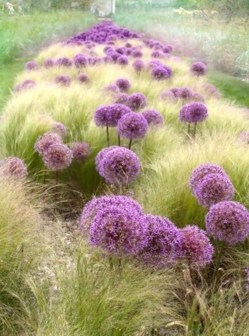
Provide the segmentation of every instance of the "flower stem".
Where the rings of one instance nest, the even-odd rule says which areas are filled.
[[[118,136],[118,146],[121,146],[121,139],[119,133]]]
[[[190,134],[190,123],[188,123],[188,129],[187,133]]]
[[[109,130],[108,126],[106,126],[106,130],[107,140],[107,145],[109,148],[110,143],[109,134]]]
[[[197,123],[194,124],[194,130],[193,137],[195,140],[196,133]]]
[[[129,143],[129,147],[127,148],[131,149],[132,143],[132,139],[130,139]]]

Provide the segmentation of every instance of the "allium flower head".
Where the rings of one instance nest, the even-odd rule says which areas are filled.
[[[85,74],[79,74],[77,78],[80,83],[88,83],[89,81],[89,77]]]
[[[145,70],[146,67],[144,62],[141,60],[137,60],[135,61],[134,61],[132,65],[135,71],[138,73],[143,72],[141,71]]]
[[[116,84],[121,92],[125,92],[129,91],[129,90],[131,86],[130,82],[128,82],[130,81],[124,78],[119,78],[121,79],[116,80],[115,84]]]
[[[212,259],[214,253],[214,249],[209,239],[206,234],[206,232],[193,225],[190,225],[181,230],[181,249],[182,257],[186,259],[191,265],[199,267],[203,267],[210,263]]]
[[[56,142],[56,143],[51,144],[48,149],[44,152],[42,154],[42,158],[45,165],[49,170],[56,171],[62,170],[70,166],[71,163],[73,158],[73,154],[71,150],[65,145],[61,143]]]
[[[187,104],[182,107],[179,115],[180,121],[190,123],[196,123],[204,121],[207,117],[208,115],[208,111],[206,106],[202,103],[197,102],[194,102]]]
[[[202,179],[197,185],[195,191],[195,195],[200,205],[208,207],[221,201],[228,201],[232,199],[234,195],[234,188],[229,178],[226,174],[214,173],[216,174],[209,174],[205,175]]]
[[[216,98],[220,98],[221,96],[221,94],[219,90],[213,85],[209,83],[205,83],[207,84],[204,84],[204,88],[205,92],[206,95],[211,96]]]
[[[207,71],[207,67],[205,63],[201,62],[196,62],[191,65],[191,72],[198,76],[201,76],[205,75]]]
[[[158,125],[162,125],[164,121],[162,116],[158,111],[154,110],[147,110],[142,113],[146,120],[149,125],[154,125],[154,126]]]
[[[173,51],[173,47],[171,45],[167,45],[163,47],[163,52],[166,54],[171,53]]]
[[[129,61],[128,57],[124,55],[121,55],[117,58],[116,63],[121,65],[123,66],[128,65]]]
[[[49,58],[45,60],[44,63],[45,68],[52,68],[53,67],[55,63],[53,59],[51,58]]]
[[[60,135],[56,133],[46,132],[48,133],[45,133],[37,139],[37,140],[34,147],[37,152],[42,155],[46,152],[51,145],[55,143],[62,143],[62,139]]]
[[[182,99],[184,100],[188,100],[192,98],[193,97],[193,93],[192,90],[186,87],[182,87],[184,88],[179,88],[178,92],[177,93],[177,97]]]
[[[146,226],[142,216],[129,212],[129,209],[122,209],[116,206],[111,206],[103,210],[98,211],[90,227],[90,241],[92,245],[100,247],[109,253],[120,256],[125,255],[133,255],[138,253],[147,243]]]
[[[206,216],[205,220],[207,233],[211,236],[218,240],[224,241],[232,245],[242,242],[248,237],[249,233],[249,214],[247,209],[241,204],[237,202],[229,201],[222,201],[212,206]]]
[[[151,57],[154,58],[160,58],[164,57],[164,53],[159,50],[155,50],[151,53]]]
[[[114,148],[104,152],[102,156],[101,153],[96,161],[96,164],[99,174],[104,178],[106,182],[115,185],[127,185],[133,182],[140,173],[140,163],[139,159],[136,154],[132,151],[128,149],[121,147],[115,147]],[[102,157],[102,160],[99,158]]]
[[[147,263],[157,267],[161,264],[168,263],[174,260],[178,255],[178,251],[181,246],[181,240],[180,236],[179,231],[175,226],[169,219],[158,216],[152,215],[145,215],[144,219],[147,226],[147,244],[141,252],[138,258]]]
[[[90,149],[89,143],[88,145],[86,142],[74,142],[76,143],[72,143],[70,147],[72,151],[73,157],[75,159],[80,161],[84,161],[90,154],[91,150]]]
[[[57,66],[70,67],[72,66],[72,61],[67,57],[63,57],[58,59],[55,61],[55,63]]]
[[[88,231],[93,220],[97,213],[111,206],[115,206],[121,209],[128,211],[133,214],[140,216],[144,213],[143,212],[141,205],[130,197],[126,196],[120,196],[112,195],[110,196],[103,196],[96,198],[94,198],[85,205],[81,214],[79,221],[79,225],[81,230],[86,234],[88,234],[87,230]]]
[[[0,170],[3,175],[9,177],[20,179],[26,178],[28,174],[27,168],[24,162],[20,159],[16,157],[9,157],[1,161],[0,162]]]
[[[114,93],[118,93],[119,91],[119,89],[117,85],[115,84],[110,84],[104,87],[105,92],[106,91]]]
[[[30,61],[26,63],[25,68],[27,71],[37,70],[39,67],[38,63],[34,61]]]
[[[95,122],[97,126],[106,126],[113,127],[117,126],[117,124],[120,118],[126,114],[131,112],[130,108],[124,105],[120,104],[111,104],[113,105],[103,106],[101,107],[96,110],[94,117]]]
[[[116,100],[115,103],[127,105],[128,103],[129,95],[126,93],[120,93],[116,96]]]
[[[142,51],[138,49],[134,49],[131,54],[134,58],[141,58],[143,55]]]
[[[15,86],[15,87],[14,91],[17,92],[21,92],[21,91],[33,88],[36,86],[36,82],[32,80],[26,80],[21,83]]]
[[[57,77],[56,75],[55,82],[57,84],[59,84],[63,86],[69,86],[71,82],[71,80],[70,76],[66,75],[58,75]]]
[[[127,113],[129,114],[126,114],[119,120],[118,125],[118,133],[123,137],[129,139],[136,139],[143,138],[145,135],[148,129],[148,123],[144,116],[141,114],[131,113]]]
[[[54,122],[52,128],[52,132],[59,134],[63,139],[64,135],[65,137],[67,133],[67,129],[65,125],[59,122]]]
[[[109,146],[104,148],[96,155],[95,162],[96,167],[97,171],[101,171],[99,170],[102,169],[101,164],[102,166],[102,162],[108,152],[113,150],[114,149],[121,148],[118,146]]]
[[[143,108],[147,105],[147,98],[141,93],[132,93],[128,98],[127,104],[133,111],[137,111]]]
[[[164,80],[170,78],[172,74],[172,70],[168,67],[164,66],[165,67],[159,66],[155,67],[153,67],[151,73],[152,78],[158,80]]]
[[[82,54],[79,54],[75,56],[74,59],[74,64],[76,68],[80,68],[88,66],[87,65],[87,57]]]
[[[193,193],[195,194],[195,191],[199,182],[201,182],[206,175],[211,174],[217,174],[226,175],[226,173],[224,169],[220,166],[212,163],[207,163],[205,164],[199,165],[198,167],[193,170],[189,181],[189,186]]]

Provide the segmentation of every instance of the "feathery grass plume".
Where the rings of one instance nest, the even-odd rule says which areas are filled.
[[[216,204],[211,207],[205,219],[206,227],[208,234],[216,239],[224,241],[232,245],[242,242],[248,237],[249,233],[249,213],[247,209],[241,204],[237,202],[229,201],[224,201]]]

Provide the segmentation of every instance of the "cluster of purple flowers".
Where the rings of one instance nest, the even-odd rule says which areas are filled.
[[[24,162],[20,158],[14,157],[9,157],[5,159],[0,161],[0,171],[3,176],[5,176],[17,179],[22,179],[26,178],[28,174],[27,167]]]
[[[187,261],[190,265],[201,268],[205,266],[211,262],[214,251],[213,247],[204,231],[195,226],[188,226],[183,229],[178,229],[168,218],[152,215],[144,214],[141,206],[131,198],[126,196],[103,196],[94,199],[86,204],[79,219],[79,225],[83,235],[87,238],[91,245],[99,247],[111,255],[124,256],[134,256],[139,262],[143,262],[153,267],[165,267],[174,262],[181,260]]]
[[[234,188],[228,176],[225,172],[223,168],[217,165],[208,163],[198,166],[192,173],[189,183],[191,189],[194,195],[198,199],[199,204],[209,208],[211,206],[219,202],[223,201],[227,201],[231,200],[234,196]]]
[[[197,124],[207,119],[208,115],[208,111],[207,106],[200,102],[193,102],[185,105],[180,109],[179,116],[180,121],[188,124],[188,134],[190,134],[190,125],[193,124],[194,126],[193,137],[195,137]]]
[[[149,62],[148,66],[151,70],[151,74],[152,78],[158,80],[162,80],[169,79],[172,75],[172,69],[169,67],[156,60],[153,60]]]
[[[192,73],[196,75],[197,77],[205,75],[207,71],[207,65],[205,63],[201,62],[196,62],[191,65],[191,69],[190,69]]]
[[[36,82],[32,80],[25,80],[21,83],[16,85],[14,89],[15,92],[19,92],[31,89],[35,87],[36,86]]]

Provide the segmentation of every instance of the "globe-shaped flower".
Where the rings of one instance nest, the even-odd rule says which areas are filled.
[[[128,139],[136,139],[143,138],[145,135],[148,129],[148,123],[144,116],[141,114],[131,113],[127,113],[119,120],[118,125],[118,132],[120,136]]]
[[[205,93],[208,96],[214,97],[218,99],[221,97],[221,94],[219,90],[213,85],[209,83],[205,83],[203,89],[204,87]]]
[[[141,93],[132,93],[128,98],[127,104],[133,111],[137,111],[143,108],[147,105],[147,100],[145,96]]]
[[[226,173],[224,169],[220,166],[212,163],[207,163],[205,164],[199,165],[198,167],[193,170],[191,176],[190,175],[189,186],[190,188],[194,194],[198,184],[202,181],[205,176],[209,174],[222,174],[226,175]]]
[[[77,78],[80,83],[88,83],[89,81],[89,77],[85,74],[79,74]]]
[[[133,56],[131,57],[137,58],[141,58],[143,55],[142,51],[137,49],[134,49],[131,54]]]
[[[122,55],[118,57],[116,61],[116,63],[121,65],[123,66],[128,65],[129,61],[128,57],[124,55]]]
[[[241,204],[237,202],[229,201],[224,201],[216,204],[211,207],[205,219],[207,233],[211,236],[218,240],[224,241],[232,245],[242,242],[248,237],[249,233],[249,214],[246,208]]]
[[[172,70],[168,67],[164,66],[165,67],[159,66],[155,67],[152,68],[151,74],[152,78],[156,79],[157,80],[164,80],[170,78],[172,74]]]
[[[32,80],[26,80],[21,83],[15,86],[15,87],[14,91],[17,92],[22,92],[20,91],[31,89],[35,87],[36,86],[36,82]]]
[[[154,58],[161,58],[165,56],[164,53],[159,50],[155,50],[151,53],[151,57]]]
[[[184,100],[191,100],[189,99],[193,98],[193,94],[192,90],[186,87],[181,87],[183,88],[179,88],[177,94],[176,93],[177,98],[180,98]]]
[[[141,60],[138,60],[134,61],[132,65],[135,71],[135,72],[139,73],[143,71],[143,69],[144,71],[146,67],[144,62]]]
[[[53,59],[51,58],[49,58],[45,60],[44,63],[45,68],[47,68],[48,69],[53,67],[55,63]]]
[[[26,63],[25,68],[28,72],[29,71],[37,70],[39,67],[38,63],[34,61],[30,61]]]
[[[57,142],[50,145],[48,149],[44,152],[42,154],[42,158],[45,165],[49,170],[56,171],[62,170],[70,166],[70,165],[72,161],[73,157],[72,151],[65,145]]]
[[[115,103],[127,105],[128,103],[129,95],[126,93],[120,93],[116,96],[116,100]]]
[[[181,253],[183,258],[187,260],[190,265],[202,268],[211,262],[214,253],[214,249],[209,239],[206,234],[206,232],[193,225],[190,225],[180,230],[181,234]]]
[[[46,132],[48,133],[45,133],[37,139],[37,140],[34,146],[35,150],[36,151],[40,154],[43,155],[43,153],[45,153],[52,144],[57,143],[62,143],[62,139],[60,135],[56,133]]]
[[[176,259],[178,255],[178,251],[181,246],[181,237],[178,230],[175,226],[169,219],[158,216],[152,215],[145,215],[144,219],[147,226],[147,244],[141,252],[138,258],[151,265],[158,267],[163,266],[168,263]]]
[[[65,125],[59,122],[54,122],[52,128],[52,132],[59,134],[62,138],[66,136],[67,132],[67,129]]]
[[[96,110],[94,117],[95,122],[97,126],[106,126],[113,127],[117,126],[117,124],[120,118],[126,114],[131,112],[130,108],[124,105],[120,104],[111,104],[113,105],[103,106],[101,107]]]
[[[96,163],[97,168],[100,175],[104,178],[106,182],[115,185],[127,185],[133,182],[140,173],[140,161],[136,154],[130,150],[126,148],[120,147],[116,148],[116,145],[114,148],[108,151],[105,151],[100,161],[101,153]]]
[[[20,179],[26,178],[28,174],[27,168],[24,162],[20,159],[16,157],[9,157],[1,161],[0,162],[0,170],[3,175],[9,177]]]
[[[63,86],[67,86],[68,88],[69,84],[70,86],[71,80],[70,76],[64,75],[58,75],[57,77],[56,75],[55,82],[57,84],[59,84]]]
[[[107,147],[103,148],[96,156],[95,161],[95,163],[97,171],[100,171],[102,163],[103,160],[106,155],[109,151],[111,151],[116,148],[121,148],[118,146],[109,146],[111,147]]]
[[[110,196],[103,196],[94,198],[85,205],[81,214],[79,221],[79,224],[81,231],[87,235],[92,222],[97,213],[111,206],[115,206],[119,208],[119,209],[123,209],[132,214],[139,215],[139,216],[143,214],[142,206],[136,201],[130,197],[126,196],[120,196],[112,195]]]
[[[133,255],[138,253],[147,243],[146,226],[144,222],[143,217],[120,208],[116,206],[111,206],[98,212],[93,221],[90,228],[90,241],[92,245],[100,247],[110,254],[121,256],[124,255]]]
[[[80,68],[88,66],[87,65],[87,57],[82,54],[79,54],[75,56],[74,59],[74,64],[76,68]]]
[[[163,47],[163,52],[166,54],[171,53],[173,51],[173,47],[171,45],[167,45]]]
[[[207,71],[207,67],[205,63],[201,62],[196,62],[191,65],[191,72],[197,76],[197,77],[205,75]]]
[[[162,115],[157,111],[155,110],[147,110],[142,113],[146,120],[149,125],[153,125],[155,126],[162,125],[164,120],[163,119]]]
[[[234,195],[234,188],[229,178],[226,174],[220,174],[214,173],[216,174],[209,174],[205,175],[202,179],[197,185],[195,191],[195,195],[200,205],[208,207],[221,201],[228,201],[232,199]]]
[[[72,151],[73,157],[75,159],[80,161],[84,161],[90,154],[91,150],[90,149],[89,143],[88,145],[86,142],[74,142],[76,143],[72,143],[70,147]]]
[[[202,122],[206,119],[208,115],[208,111],[206,106],[202,103],[196,102],[192,102],[194,103],[187,104],[182,107],[180,111],[180,116],[179,114],[180,121],[190,123],[195,123]]]
[[[58,59],[55,61],[55,63],[57,66],[70,67],[72,66],[72,61],[67,57],[63,57]]]
[[[130,81],[124,78],[121,78],[117,80],[116,81],[115,83],[121,92],[125,92],[129,91],[129,90],[131,86],[130,82],[128,82]]]

